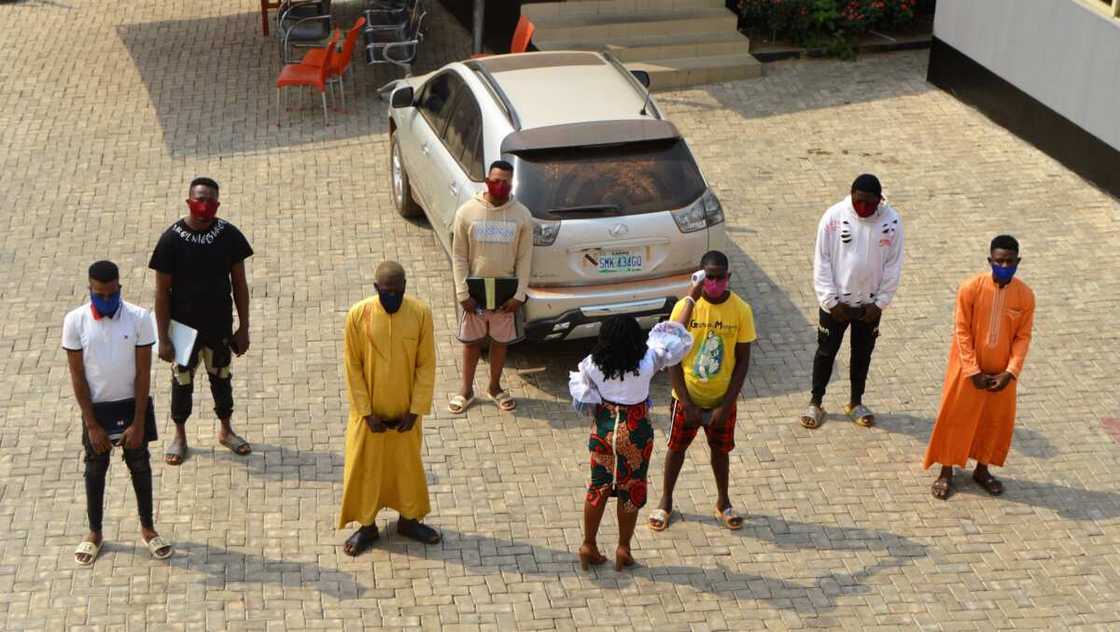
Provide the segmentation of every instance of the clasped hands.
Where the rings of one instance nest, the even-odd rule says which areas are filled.
[[[523,304],[524,302],[512,297],[496,310],[500,312],[513,313],[517,311]],[[479,305],[472,296],[460,302],[460,305],[466,313],[476,313],[479,309]]]
[[[1007,371],[997,374],[993,374],[979,373],[970,377],[974,387],[980,390],[987,390],[991,392],[998,392],[1004,390],[1014,378],[1013,374]]]
[[[416,414],[408,413],[401,417],[394,419],[382,419],[373,414],[369,415],[364,418],[366,424],[370,431],[376,433],[381,433],[386,432],[389,428],[393,428],[398,432],[408,432],[413,428],[418,418]]]
[[[871,303],[858,308],[849,306],[841,302],[830,309],[830,316],[838,322],[848,322],[853,320],[857,320],[867,324],[875,323],[881,317],[882,311],[878,305]]]

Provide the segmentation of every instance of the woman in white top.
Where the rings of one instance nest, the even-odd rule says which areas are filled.
[[[594,417],[594,427],[589,440],[591,479],[584,506],[584,540],[579,552],[581,566],[585,571],[592,565],[604,564],[606,560],[597,547],[596,536],[609,496],[616,496],[618,500],[619,543],[616,552],[616,572],[634,563],[629,547],[639,512],[646,502],[647,471],[653,448],[653,429],[648,417],[650,405],[649,386],[656,373],[681,361],[692,347],[692,337],[683,324],[691,318],[692,308],[702,289],[702,284],[692,287],[691,301],[676,320],[660,323],[651,330],[647,338],[634,317],[614,316],[603,323],[597,343],[590,354],[580,362],[577,372],[570,373],[570,390],[575,408]]]

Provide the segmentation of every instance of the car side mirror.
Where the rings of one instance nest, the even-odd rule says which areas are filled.
[[[631,74],[646,88],[649,88],[651,84],[651,80],[650,76],[648,72],[643,70],[630,70]]]
[[[402,108],[411,107],[414,102],[414,89],[410,86],[405,86],[394,91],[391,96],[391,107],[396,108]]]

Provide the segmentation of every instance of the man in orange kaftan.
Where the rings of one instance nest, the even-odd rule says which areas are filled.
[[[944,499],[951,495],[953,466],[964,467],[970,457],[978,462],[972,478],[991,495],[1001,495],[1004,485],[989,472],[989,465],[1003,466],[1011,442],[1015,418],[1016,384],[1028,351],[1034,315],[1035,299],[1032,290],[1014,276],[1020,261],[1018,243],[1012,236],[1000,235],[991,242],[989,261],[992,272],[978,275],[962,283],[956,301],[955,324],[939,413],[926,452],[923,467],[927,470],[934,462],[942,465],[941,473],[931,487],[935,498]]]

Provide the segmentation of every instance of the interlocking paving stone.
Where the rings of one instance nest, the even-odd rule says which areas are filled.
[[[513,350],[508,382],[522,402],[517,415],[502,415],[486,402],[456,420],[443,405],[458,386],[460,350],[454,340],[449,265],[426,225],[397,218],[388,196],[385,104],[374,93],[394,72],[357,64],[346,111],[324,128],[316,100],[278,118],[272,82],[278,69],[276,40],[260,37],[255,2],[122,3],[28,0],[0,6],[0,187],[9,197],[0,232],[0,420],[0,629],[58,630],[510,629],[665,630],[1114,628],[1120,624],[1120,494],[1116,487],[1118,386],[1110,361],[1119,337],[1112,304],[1120,292],[1111,257],[1120,245],[1120,205],[1045,156],[924,81],[925,52],[773,64],[764,78],[658,95],[662,107],[683,132],[727,211],[735,289],[752,302],[760,329],[732,458],[733,500],[749,517],[741,532],[721,531],[710,514],[715,492],[703,444],[690,453],[675,498],[682,516],[662,535],[638,527],[635,571],[580,573],[573,551],[579,545],[588,426],[567,408],[566,377],[588,345],[527,345]],[[253,317],[253,349],[233,364],[237,427],[255,446],[249,458],[219,448],[205,388],[189,426],[191,457],[179,468],[164,466],[154,445],[157,526],[178,548],[170,563],[152,561],[139,542],[127,470],[117,461],[110,470],[103,553],[93,569],[76,569],[70,554],[85,531],[79,422],[59,341],[63,314],[85,299],[85,266],[103,256],[120,263],[126,299],[151,306],[154,281],[145,264],[159,233],[182,213],[188,179],[205,172],[222,182],[223,215],[243,229],[258,253],[249,262]],[[349,305],[372,292],[373,268],[383,258],[399,259],[409,271],[409,289],[434,307],[439,359],[435,413],[425,421],[425,459],[441,546],[426,548],[399,538],[389,513],[381,517],[382,541],[363,558],[346,558],[335,523],[341,487],[345,394],[340,361],[342,320]],[[1001,499],[987,498],[965,476],[950,502],[932,500],[920,460],[939,398],[957,281],[983,267],[987,239],[1006,230],[1024,243],[1022,274],[1039,296],[1035,340],[1020,389],[1019,420]],[[879,174],[906,224],[907,257],[902,288],[885,316],[866,398],[881,418],[873,430],[858,429],[835,414],[847,393],[843,357],[826,405],[834,415],[816,432],[794,421],[806,401],[814,339],[811,246],[818,217],[863,170]],[[469,36],[435,3],[418,73],[469,54]],[[654,418],[659,444],[652,463],[651,503],[657,500],[667,424],[667,381],[659,378]],[[163,435],[170,435],[166,367],[157,366],[153,382]],[[618,530],[610,511],[599,539],[607,552]],[[358,4],[339,0],[335,6],[348,25]]]

